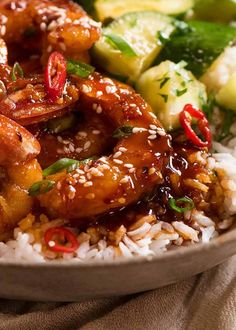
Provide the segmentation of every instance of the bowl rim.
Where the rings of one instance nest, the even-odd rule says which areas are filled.
[[[222,248],[222,245],[231,244],[234,240],[236,243],[236,227],[224,233],[215,238],[211,241],[207,243],[200,243],[194,244],[190,246],[177,248],[177,249],[154,255],[148,256],[137,256],[130,258],[120,258],[113,260],[96,260],[76,262],[71,262],[68,260],[56,261],[52,260],[48,262],[20,261],[8,260],[0,260],[0,269],[7,268],[16,268],[23,269],[27,268],[32,269],[46,269],[51,268],[55,269],[68,268],[76,269],[105,268],[111,268],[130,265],[144,264],[148,264],[154,262],[166,261],[175,260],[181,257],[186,257],[194,255],[200,252],[206,252],[213,249],[217,249]]]

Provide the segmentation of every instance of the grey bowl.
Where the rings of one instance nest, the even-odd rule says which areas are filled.
[[[43,264],[27,263],[12,263],[0,262],[0,297],[4,298],[19,299],[38,301],[81,301],[87,299],[108,296],[123,295],[140,292],[153,289],[179,281],[208,269],[219,264],[229,257],[236,253],[236,228],[207,244],[201,244],[161,254],[151,258],[146,258],[140,257],[132,259],[124,259],[111,262],[100,261],[85,263],[65,263],[52,262]]]

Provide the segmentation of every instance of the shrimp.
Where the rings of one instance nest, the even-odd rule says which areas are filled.
[[[36,139],[25,129],[11,120],[1,115],[0,116],[0,171],[1,175],[0,182],[0,235],[14,228],[18,222],[32,210],[33,204],[33,199],[28,194],[27,190],[34,182],[42,179],[42,171],[35,157],[40,153],[40,146]]]
[[[88,59],[88,51],[99,38],[100,34],[100,24],[92,20],[83,10],[80,6],[72,1],[62,0],[7,0],[2,0],[0,4],[0,36],[10,45],[20,44],[22,48],[26,46],[30,49],[36,48],[40,51],[43,50],[43,57],[45,63],[49,54],[54,50],[62,52],[68,57],[75,59]]]
[[[114,140],[110,137],[114,129],[113,125],[108,125],[106,118],[91,111],[85,111],[81,109],[78,117],[76,113],[72,113],[63,117],[38,125],[29,126],[27,127],[38,140],[41,146],[41,151],[37,159],[42,167],[45,168],[63,157],[80,160],[100,155],[105,152],[106,153],[111,150]],[[63,126],[67,120],[73,123],[70,126],[64,130]]]
[[[44,84],[44,79],[43,75],[36,75],[29,78],[20,78],[14,82],[8,83],[6,87],[8,92],[7,96],[0,101],[0,113],[5,116],[12,119],[23,126],[28,125],[42,121],[47,121],[48,119],[60,116],[72,109],[72,105],[79,99],[78,89],[68,81],[64,89],[65,92],[61,96],[56,102],[51,102],[47,99]],[[0,69],[0,78],[1,76],[1,67]]]
[[[98,114],[103,114],[118,130],[122,127],[128,129],[129,134],[119,140],[110,156],[103,156],[86,164],[81,164],[79,168],[69,173],[63,172],[49,176],[50,180],[54,180],[55,184],[51,191],[37,197],[42,207],[46,209],[50,215],[64,216],[71,220],[98,216],[116,209],[121,209],[130,204],[138,201],[145,194],[151,193],[157,185],[163,183],[162,171],[168,154],[171,150],[170,139],[153,113],[151,108],[145,102],[132,88],[104,77],[96,73],[85,80],[77,80],[80,91],[80,104],[82,108],[92,110]]]

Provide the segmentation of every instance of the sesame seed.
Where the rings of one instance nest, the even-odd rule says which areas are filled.
[[[124,177],[124,178],[120,180],[120,182],[121,184],[126,183],[129,181],[129,177],[127,176]]]
[[[150,129],[155,130],[159,128],[155,125],[152,124],[148,127],[150,127]]]
[[[84,84],[82,86],[82,92],[87,93],[91,92],[92,88],[91,87]]]
[[[93,102],[92,108],[93,110],[97,110],[98,104],[94,103]]]
[[[113,161],[118,164],[123,164],[123,161],[118,159],[114,159]]]
[[[149,169],[148,174],[151,175],[155,173],[156,171],[157,170],[153,167]]]
[[[70,185],[69,188],[68,198],[70,199],[74,199],[76,190],[73,186]]]
[[[127,148],[123,147],[120,147],[119,149],[120,153],[121,151],[122,153],[127,151]]]
[[[84,148],[77,148],[75,149],[76,153],[80,153],[83,149]]]
[[[84,149],[88,149],[91,145],[91,143],[92,142],[89,141],[85,142],[84,147]]]
[[[148,138],[149,140],[153,140],[157,138],[157,136],[155,135],[152,135],[148,136]]]
[[[134,167],[133,166],[132,164],[124,164],[124,167],[129,168],[129,169]]]
[[[84,179],[80,179],[77,181],[81,184],[83,184],[87,181]]]
[[[156,131],[154,130],[149,130],[149,132],[148,130],[149,134],[154,135],[156,135]]]
[[[96,96],[97,97],[99,97],[103,95],[103,92],[101,91],[97,91]]]
[[[70,151],[73,152],[75,151],[75,149],[72,143],[70,143],[69,146]]]
[[[150,112],[149,113],[151,117],[152,115],[152,118],[157,119],[156,115],[154,113]]]
[[[92,179],[92,175],[89,173],[86,174],[88,180],[91,180]]]
[[[98,104],[96,111],[97,115],[98,114],[102,113],[102,107],[99,105]]]
[[[95,135],[98,135],[102,132],[98,130],[94,130],[91,132]]]
[[[113,156],[113,158],[117,158],[121,156],[123,154],[121,153],[123,152],[120,151],[116,152]]]
[[[104,176],[104,174],[96,168],[94,167],[93,166],[90,170],[90,172],[93,176],[98,177]]]
[[[157,132],[160,136],[165,136],[166,135],[166,131],[165,133],[164,129],[159,128],[158,127]]]
[[[54,247],[55,246],[55,242],[53,241],[49,241],[48,244],[50,247]]]
[[[123,198],[119,198],[118,201],[120,204],[124,204],[126,201],[126,199],[122,197]]]
[[[95,198],[95,194],[93,193],[89,193],[87,194],[86,194],[85,198],[87,199],[91,199],[90,200]]]
[[[58,190],[60,190],[62,186],[60,181],[58,181],[57,186],[56,186]]]
[[[87,137],[87,133],[82,131],[80,132],[78,132],[77,135],[79,135],[81,137]]]
[[[147,131],[147,129],[138,127],[134,127],[132,131],[134,134],[137,133],[139,133]]]
[[[84,187],[88,187],[93,186],[93,182],[91,181],[87,181],[89,182],[84,183]]]
[[[42,22],[40,25],[41,32],[42,31],[46,31],[47,27],[45,22]]]
[[[1,28],[1,34],[3,37],[6,33],[6,27],[4,24]]]
[[[86,173],[84,171],[80,169],[76,169],[76,171],[78,174],[82,174],[82,175]]]
[[[115,86],[109,86],[109,85],[105,87],[105,89],[107,93],[108,94],[115,93],[117,89]]]

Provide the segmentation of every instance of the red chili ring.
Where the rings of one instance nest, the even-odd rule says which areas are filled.
[[[46,244],[49,249],[55,252],[71,253],[75,251],[79,246],[78,240],[77,239],[75,235],[69,230],[63,227],[55,227],[47,230],[44,235],[44,239]],[[55,235],[59,235],[60,240],[64,240],[66,239],[69,243],[70,241],[71,246],[69,247],[58,244],[57,244],[53,238]],[[55,242],[55,245],[51,246],[50,242]]]
[[[205,115],[201,110],[194,108],[191,104],[187,104],[182,111],[179,116],[180,122],[183,128],[188,139],[195,145],[202,148],[206,147],[210,148],[212,143],[212,137],[211,132],[209,127],[209,123]],[[197,123],[199,130],[205,139],[205,141],[202,141],[197,135],[193,129],[191,125],[192,123],[192,118],[196,118],[198,121]]]
[[[66,61],[64,57],[61,53],[55,51],[49,57],[45,72],[45,86],[47,94],[49,100],[53,102],[57,100],[61,95],[63,91],[66,81]]]

